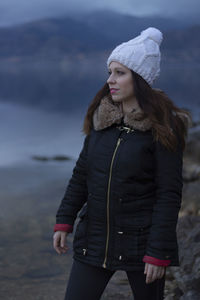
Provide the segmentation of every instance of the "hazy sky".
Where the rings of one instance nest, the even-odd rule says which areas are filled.
[[[200,11],[200,1],[198,0],[150,0],[0,0],[0,26],[13,25],[11,24],[20,23],[40,18],[51,16],[55,16],[79,12],[103,9],[108,9],[139,16],[156,14],[156,15],[172,17],[183,15],[190,17],[193,14],[197,15]]]

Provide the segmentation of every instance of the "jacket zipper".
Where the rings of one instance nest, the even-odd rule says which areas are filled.
[[[109,233],[109,201],[110,187],[112,171],[113,163],[116,153],[117,150],[119,146],[121,141],[122,141],[122,138],[118,138],[116,146],[114,151],[113,154],[110,167],[109,176],[108,186],[107,193],[107,234],[106,243],[105,256],[104,261],[102,266],[105,268],[106,268],[107,254],[108,249]]]

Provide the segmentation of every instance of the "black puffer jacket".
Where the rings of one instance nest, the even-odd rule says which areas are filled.
[[[123,119],[117,107],[113,110],[113,106],[106,97],[94,114],[94,127],[89,135],[85,137],[83,148],[74,168],[73,173],[57,213],[56,224],[74,224],[78,211],[80,219],[77,225],[73,243],[74,257],[81,261],[113,270],[140,270],[144,268],[143,256],[147,255],[162,260],[170,259],[173,266],[179,265],[176,229],[178,214],[181,205],[182,191],[182,159],[183,153],[179,145],[176,152],[170,152],[159,142],[153,140],[151,125],[148,119],[137,120],[141,113],[136,110],[126,115]]]

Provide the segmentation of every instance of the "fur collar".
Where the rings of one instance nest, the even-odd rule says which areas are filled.
[[[94,129],[96,130],[100,130],[110,126],[115,123],[119,124],[123,121],[125,125],[133,129],[137,129],[143,131],[144,131],[148,130],[152,128],[152,123],[149,118],[146,117],[141,109],[137,103],[131,112],[124,114],[123,114],[120,103],[115,103],[108,97],[110,96],[104,96],[101,100],[100,104],[99,105],[94,112],[93,117],[93,121]]]
[[[101,100],[99,105],[94,112],[93,117],[93,125],[95,130],[100,130],[110,126],[115,123],[118,124],[122,122],[128,127],[139,130],[144,131],[152,129],[153,125],[151,120],[145,114],[136,102],[135,106],[131,112],[123,114],[121,106],[121,103],[114,103],[110,97],[106,94]],[[192,120],[186,114],[181,112],[182,113],[177,113],[182,120],[185,124],[187,128],[192,127]]]

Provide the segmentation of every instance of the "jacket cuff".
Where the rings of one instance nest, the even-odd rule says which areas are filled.
[[[171,262],[171,260],[163,260],[159,259],[149,256],[145,255],[143,258],[143,262],[150,263],[148,264],[153,264],[159,266],[168,266]]]
[[[65,231],[69,233],[71,233],[73,230],[73,226],[69,224],[55,224],[54,227],[54,232],[59,231]]]

